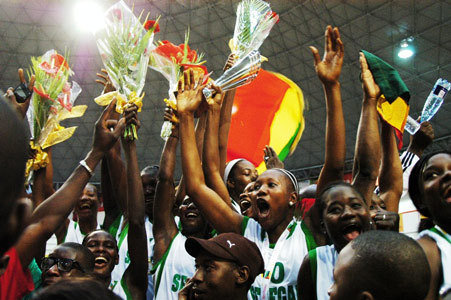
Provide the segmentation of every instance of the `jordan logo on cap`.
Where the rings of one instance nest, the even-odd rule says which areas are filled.
[[[229,248],[233,248],[231,247],[236,245],[235,244],[231,242],[229,241],[231,240],[227,240],[228,244],[229,244]]]

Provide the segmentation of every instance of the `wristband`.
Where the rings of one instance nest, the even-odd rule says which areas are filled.
[[[79,163],[80,165],[84,167],[91,177],[95,174],[94,173],[92,169],[88,166],[85,160],[81,160]]]

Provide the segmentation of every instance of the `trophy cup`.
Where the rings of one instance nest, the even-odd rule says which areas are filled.
[[[249,83],[256,78],[261,67],[261,55],[257,50],[253,50],[247,55],[238,61],[229,69],[224,72],[224,74],[214,81],[215,85],[216,85],[222,89],[222,91],[227,91]],[[204,88],[203,93],[206,99],[210,98],[212,96],[213,90],[209,88]]]

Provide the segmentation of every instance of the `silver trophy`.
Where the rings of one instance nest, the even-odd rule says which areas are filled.
[[[249,83],[256,78],[261,67],[261,57],[259,51],[253,50],[247,55],[241,59],[236,62],[232,67],[224,72],[224,74],[214,81],[214,84],[222,89],[222,91],[227,91],[237,87],[245,85]],[[206,99],[211,97],[214,90],[209,88],[204,88],[203,93]]]

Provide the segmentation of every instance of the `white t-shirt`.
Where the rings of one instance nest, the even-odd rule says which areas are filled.
[[[67,230],[66,235],[63,242],[73,242],[81,244],[86,234],[82,233],[80,229],[79,223],[70,219],[69,220],[69,224]],[[96,229],[101,229],[98,223]]]
[[[312,271],[312,279],[316,286],[316,290],[317,300],[329,300],[328,290],[334,282],[333,277],[333,270],[335,265],[338,258],[338,253],[335,249],[334,245],[325,245],[327,246],[322,246],[310,251],[309,252],[310,263],[313,270],[317,270],[315,275],[315,271]]]
[[[433,239],[436,243],[440,251],[441,258],[442,272],[443,276],[442,281],[439,292],[440,296],[444,296],[446,292],[451,291],[451,235],[436,225],[436,226],[430,229],[423,231],[419,233],[419,238],[427,236]]]
[[[270,245],[267,233],[263,229],[259,223],[252,219],[244,217],[242,225],[242,230],[243,236],[252,241],[258,246],[263,257],[265,265],[265,273],[257,276],[248,293],[248,299],[298,299],[296,286],[298,273],[302,262],[309,250],[316,248],[316,244],[310,232],[304,224],[293,219],[279,238],[275,245]]]
[[[185,249],[185,241],[188,239],[179,231],[174,238],[163,256],[155,265],[152,271],[154,275],[155,299],[158,300],[177,300],[179,291],[184,287],[186,280],[194,275],[195,271],[195,260]]]

